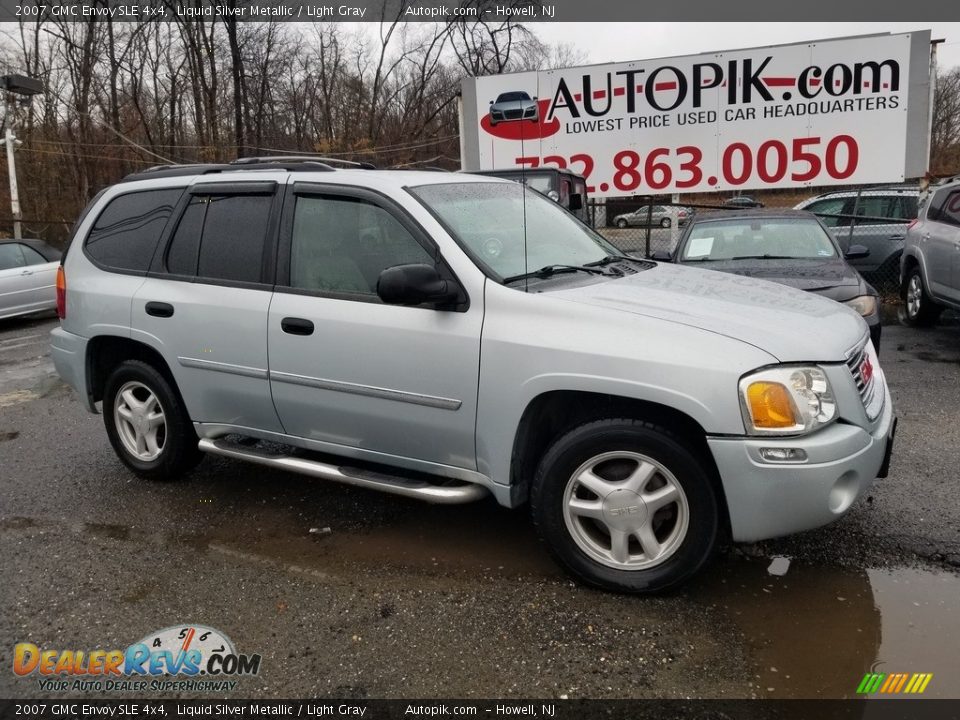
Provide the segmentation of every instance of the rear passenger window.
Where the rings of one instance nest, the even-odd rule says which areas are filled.
[[[97,219],[84,244],[87,255],[95,262],[108,268],[143,272],[147,270],[161,235],[182,193],[182,188],[131,193],[119,196],[111,201]]]
[[[0,246],[0,270],[7,270],[26,266],[25,259],[21,250],[21,246],[16,243],[2,243]]]
[[[209,279],[245,282],[259,282],[273,196],[244,194],[240,195],[198,195],[192,198],[175,232],[167,254],[166,267],[171,273]]]
[[[20,248],[22,252],[27,266],[31,266],[35,265],[44,264],[48,262],[42,255],[28,246],[20,244]]]
[[[939,209],[938,221],[949,225],[960,226],[960,189],[952,189],[945,197],[942,204]]]
[[[820,218],[823,223],[829,227],[835,227],[842,224],[843,218],[833,217],[842,214],[844,209],[845,199],[841,198],[832,198],[814,202],[806,207],[806,210],[815,214],[823,214]]]

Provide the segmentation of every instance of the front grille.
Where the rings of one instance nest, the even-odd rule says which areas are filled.
[[[519,110],[506,110],[503,114],[506,119],[522,119],[522,111],[518,109]]]
[[[853,350],[848,354],[846,363],[852,375],[867,415],[870,420],[877,419],[883,406],[884,396],[881,372],[876,355],[868,339],[864,344]],[[870,377],[865,379],[863,371],[865,359],[869,359],[872,370]]]

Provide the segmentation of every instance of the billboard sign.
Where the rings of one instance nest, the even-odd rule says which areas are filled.
[[[602,197],[903,181],[926,172],[929,134],[929,31],[892,35],[875,35],[681,57],[464,79],[462,97],[462,166],[466,170],[548,166],[566,167],[587,177],[590,194]]]

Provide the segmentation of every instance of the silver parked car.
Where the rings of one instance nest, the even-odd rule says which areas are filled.
[[[676,206],[662,205],[642,206],[632,212],[615,216],[613,222],[615,226],[622,229],[629,227],[655,227],[668,228],[673,226],[679,227],[685,225],[688,219],[692,214],[688,208]]]
[[[61,252],[39,240],[22,240],[0,239],[0,319],[24,315],[54,309],[56,305],[55,280]]]
[[[722,537],[748,542],[814,528],[842,517],[888,467],[895,422],[890,394],[862,316],[832,300],[761,280],[627,257],[554,202],[518,183],[485,177],[428,172],[353,170],[264,158],[241,165],[163,167],[139,173],[103,192],[79,223],[63,265],[61,326],[51,333],[55,367],[92,412],[101,407],[107,435],[120,460],[142,478],[170,481],[189,472],[206,453],[439,503],[467,502],[491,495],[505,507],[528,506],[540,534],[563,567],[586,583],[627,592],[654,592],[678,586],[704,566]]]
[[[922,198],[918,219],[908,229],[901,270],[901,292],[904,302],[906,322],[917,327],[934,323],[941,311],[948,307],[960,311],[960,175],[938,185],[930,187]]]
[[[539,120],[537,97],[531,97],[526,91],[513,91],[502,93],[490,104],[490,122],[493,127],[501,122],[525,120],[535,122]]]
[[[899,269],[908,224],[916,219],[919,190],[916,186],[891,186],[861,191],[845,191],[831,192],[808,199],[795,206],[821,216],[821,220],[830,230],[844,250],[853,245],[862,245],[870,251],[868,255],[850,261],[854,268],[863,273],[877,273],[880,277],[895,278]]]

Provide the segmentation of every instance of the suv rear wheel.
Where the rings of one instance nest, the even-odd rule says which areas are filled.
[[[943,308],[930,299],[926,291],[920,267],[919,265],[913,265],[908,272],[903,288],[904,312],[904,318],[907,324],[915,327],[931,325],[936,321]]]
[[[192,426],[177,394],[165,377],[152,366],[139,360],[129,360],[120,364],[112,373],[106,383],[103,402],[104,423],[112,446],[120,459],[140,477],[153,480],[170,480],[177,479],[194,467],[202,458]]]
[[[655,424],[632,419],[609,419],[583,424],[560,437],[546,453],[539,466],[531,492],[531,508],[536,526],[555,557],[570,573],[589,584],[621,592],[650,593],[672,589],[697,572],[709,558],[718,542],[719,506],[714,487],[701,461],[670,431]]]

